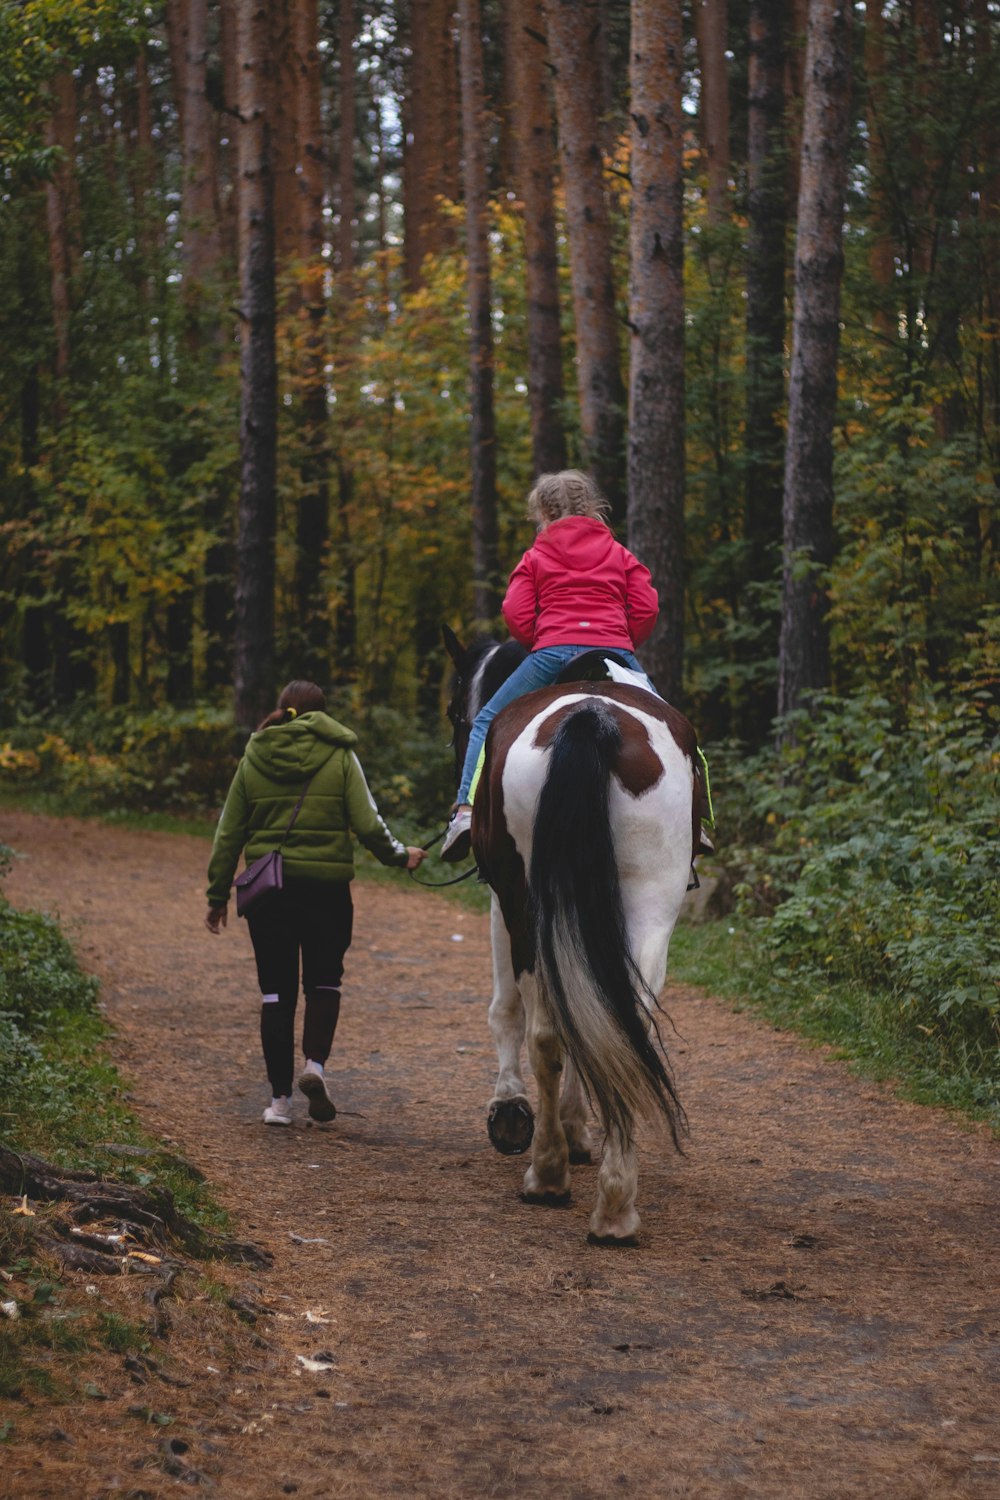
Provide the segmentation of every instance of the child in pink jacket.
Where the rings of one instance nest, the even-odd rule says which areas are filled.
[[[613,650],[655,691],[632,652],[651,634],[658,615],[658,598],[647,569],[613,536],[605,521],[609,506],[591,479],[580,471],[570,470],[540,476],[528,499],[528,514],[538,527],[538,537],[512,572],[502,609],[512,636],[530,649],[528,656],[479,711],[472,726],[455,808],[441,852],[443,860],[463,860],[470,850],[471,788],[488,728],[496,714],[518,696],[553,682],[567,662],[582,651],[598,647]]]

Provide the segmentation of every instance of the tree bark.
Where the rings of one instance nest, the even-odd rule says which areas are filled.
[[[784,436],[782,417],[784,396],[786,173],[787,167],[784,122],[784,51],[781,15],[769,0],[751,0],[748,93],[748,184],[746,410],[745,536],[749,545],[749,572],[755,582],[771,576],[781,538]]]
[[[272,70],[272,18],[269,0],[239,0],[237,41],[241,64],[239,154],[239,218],[241,245],[242,346],[240,420],[241,480],[238,519],[235,633],[235,718],[238,729],[252,729],[273,701],[276,486],[276,398],[274,205],[271,145]]]
[[[726,59],[727,29],[727,0],[694,0],[695,21],[701,85],[700,112],[702,143],[707,181],[708,221],[710,226],[716,227],[726,223],[729,216],[730,133],[729,128],[729,85]]]
[[[837,391],[840,291],[843,268],[842,230],[846,189],[851,67],[851,6],[844,0],[811,0],[808,35],[796,255],[794,324],[783,505],[783,588],[778,670],[778,713],[782,717],[803,706],[808,693],[829,686],[829,640],[826,572],[832,559],[833,435]]]
[[[628,546],[648,565],[660,594],[660,615],[655,629],[643,652],[643,661],[662,694],[676,703],[682,692],[684,588],[684,465],[683,111],[682,106],[683,32],[681,0],[633,0],[631,41],[632,185],[629,315],[631,336],[628,468],[629,495]]]
[[[787,186],[790,217],[794,220],[799,194],[799,175],[801,156],[803,99],[807,31],[810,0],[781,0],[784,6],[787,29],[787,42],[785,58],[785,109],[787,125],[788,157],[788,177]]]
[[[237,0],[219,0],[219,44],[221,56],[222,105],[223,111],[220,133],[220,235],[228,273],[234,275],[238,261],[238,187],[238,124],[236,119],[239,97],[240,60],[237,49]]]
[[[875,297],[873,324],[876,333],[886,342],[894,340],[897,320],[892,311],[894,272],[894,245],[889,228],[885,187],[886,160],[883,111],[885,58],[883,0],[866,0],[865,13],[864,56],[867,94],[868,160],[869,184],[868,202],[871,242],[869,265]]]
[[[338,193],[339,224],[337,238],[340,278],[346,291],[349,287],[354,265],[355,176],[354,161],[356,126],[355,77],[353,50],[355,29],[353,0],[340,0],[339,52],[340,104],[340,119]]]
[[[423,284],[423,263],[427,256],[441,253],[453,243],[453,234],[439,204],[442,199],[455,200],[458,196],[458,90],[453,26],[454,0],[412,0],[410,27],[410,57],[404,161],[404,200],[405,210],[404,272],[407,290],[415,290]]]
[[[619,526],[625,518],[624,451],[624,388],[622,379],[612,260],[610,222],[604,186],[599,118],[600,75],[596,44],[600,18],[594,0],[545,0],[545,13],[552,60],[565,198],[576,337],[579,395],[586,461],[611,504],[613,519]]]
[[[274,81],[270,114],[276,275],[281,279],[296,261],[299,244],[299,226],[297,168],[300,158],[296,99],[297,81],[292,37],[292,9],[300,0],[265,0],[271,17],[271,65]],[[290,301],[294,307],[298,300],[298,289],[289,287],[283,280],[282,290],[290,292]]]
[[[169,50],[179,128],[181,176],[180,232],[183,275],[182,292],[186,340],[190,349],[199,349],[205,332],[206,292],[210,283],[218,277],[221,247],[219,224],[218,176],[218,147],[215,114],[207,98],[208,0],[168,0],[166,11]]]
[[[485,117],[480,0],[459,0],[463,178],[465,191],[468,283],[470,378],[473,586],[473,611],[476,625],[485,628],[494,623],[500,608],[496,490],[496,447],[493,393],[493,363]]]
[[[511,0],[511,58],[512,92],[516,105],[513,112],[514,173],[517,192],[523,203],[527,297],[528,379],[534,475],[566,468],[567,451],[562,409],[564,399],[558,278],[558,261],[554,196],[554,121],[543,47],[544,22],[541,0]]]
[[[56,403],[58,408],[61,401],[60,387],[68,374],[70,358],[70,287],[76,255],[76,242],[78,214],[76,206],[75,137],[77,116],[75,79],[71,70],[65,69],[56,74],[51,81],[52,110],[46,127],[46,144],[60,149],[61,155],[46,183],[46,208],[49,254],[50,284],[55,350]]]
[[[318,0],[295,0],[292,12],[292,45],[297,83],[297,137],[300,153],[296,176],[299,214],[297,259],[302,267],[299,311],[306,324],[300,346],[301,442],[300,473],[301,484],[296,541],[296,606],[304,675],[322,683],[329,672],[331,636],[325,579],[329,533],[329,454],[327,442],[326,321],[323,209],[325,159],[322,138]]]

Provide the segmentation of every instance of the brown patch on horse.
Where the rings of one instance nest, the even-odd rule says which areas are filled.
[[[622,735],[622,748],[615,765],[615,773],[624,789],[637,798],[657,783],[663,773],[663,767],[653,748],[647,728],[627,709],[636,708],[665,724],[684,755],[691,761],[697,772],[695,731],[687,719],[670,705],[641,690],[625,684],[603,683],[582,683],[557,690],[552,701],[557,702],[559,694],[569,691],[602,698],[610,709]],[[533,743],[540,748],[547,748],[567,716],[580,706],[577,701],[558,708],[539,725]],[[536,703],[526,718],[525,723],[539,710]]]

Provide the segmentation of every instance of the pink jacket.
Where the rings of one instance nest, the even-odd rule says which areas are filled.
[[[658,598],[647,569],[620,543],[600,520],[572,515],[551,523],[542,531],[512,573],[501,609],[513,637],[533,651],[555,645],[578,644],[633,650],[651,634],[658,615]]]

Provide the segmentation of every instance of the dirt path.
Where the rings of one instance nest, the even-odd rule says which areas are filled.
[[[274,1269],[259,1280],[274,1310],[257,1370],[221,1371],[208,1397],[181,1410],[192,1459],[226,1497],[536,1496],[582,1500],[616,1494],[661,1497],[983,1497],[1000,1495],[1000,1267],[997,1255],[998,1145],[986,1136],[854,1080],[829,1057],[689,989],[669,988],[665,1002],[680,1034],[672,1050],[693,1134],[683,1161],[647,1141],[640,1173],[641,1248],[615,1252],[586,1244],[594,1168],[576,1168],[572,1205],[560,1212],[523,1205],[516,1196],[524,1163],[496,1157],[483,1129],[493,1062],[484,1009],[489,980],[488,923],[411,887],[355,886],[357,917],[332,1076],[342,1115],[330,1126],[276,1131],[258,1123],[266,1092],[259,1056],[253,960],[242,923],[215,942],[201,929],[204,842],[4,812],[0,838],[24,853],[6,887],[15,903],[59,910],[103,987],[142,1118],[207,1173],[244,1233],[274,1250]],[[173,1494],[178,1480],[119,1477],[112,1434],[96,1429],[66,1457],[74,1496]],[[47,1494],[23,1467],[11,1495]],[[327,1371],[305,1371],[296,1356],[332,1355]]]

